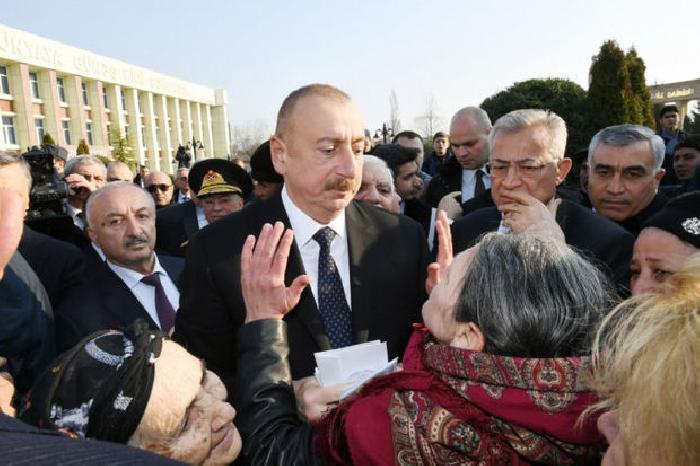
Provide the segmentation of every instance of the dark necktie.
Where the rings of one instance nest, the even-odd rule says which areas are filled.
[[[477,169],[475,173],[475,181],[474,198],[484,193],[486,190],[485,184],[483,179],[484,173],[481,169]]]
[[[330,253],[330,245],[336,233],[327,226],[317,231],[312,238],[320,245],[320,252],[318,262],[318,305],[321,318],[332,347],[337,348],[348,346],[352,344],[352,334],[351,313],[345,297],[343,286],[336,264]]]
[[[144,277],[140,280],[145,284],[155,287],[155,306],[161,329],[165,332],[169,332],[174,325],[175,321],[175,312],[167,297],[163,287],[158,272]]]

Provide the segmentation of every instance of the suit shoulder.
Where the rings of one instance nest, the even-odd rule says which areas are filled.
[[[585,207],[570,201],[564,200],[563,206],[565,207],[568,218],[567,225],[568,228],[584,229],[592,233],[603,231],[607,232],[600,238],[615,238],[618,240],[622,239],[634,241],[634,236],[629,232],[619,225]]]
[[[380,207],[374,206],[362,201],[353,201],[349,208],[354,209],[364,221],[370,222],[376,226],[387,229],[396,228],[400,231],[419,229],[422,232],[422,228],[420,224],[408,216],[390,212]]]
[[[182,204],[177,204],[168,206],[158,210],[156,213],[156,222],[163,222],[176,221],[182,218],[187,214],[188,210],[194,210],[194,204],[190,201]]]

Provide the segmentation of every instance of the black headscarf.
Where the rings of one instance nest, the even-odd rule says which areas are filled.
[[[146,321],[138,320],[125,331],[109,330],[99,331],[85,338],[75,347],[59,356],[37,380],[29,394],[26,408],[21,416],[24,421],[37,426],[65,431],[79,436],[121,443],[126,443],[133,434],[142,418],[152,390],[154,375],[154,362],[160,355],[164,333],[150,330]]]

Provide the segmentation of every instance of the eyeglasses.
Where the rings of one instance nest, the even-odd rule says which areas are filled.
[[[513,163],[507,162],[495,162],[485,164],[486,171],[492,178],[499,179],[505,178],[509,173],[511,167],[513,167],[517,176],[523,179],[534,179],[540,176],[546,167],[559,162],[548,162],[539,164],[535,164],[530,162]]]
[[[150,185],[146,188],[149,192],[154,193],[158,190],[163,191],[163,192],[168,191],[171,187],[171,185],[165,184],[152,184],[154,185]]]

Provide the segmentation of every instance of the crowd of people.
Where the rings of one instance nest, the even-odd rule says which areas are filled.
[[[431,135],[429,142],[416,132],[404,130],[382,144],[368,136],[359,110],[347,94],[331,85],[313,84],[294,90],[281,104],[274,134],[252,154],[249,170],[225,158],[201,159],[191,166],[185,153],[174,175],[141,166],[137,175],[123,162],[104,164],[97,156],[56,157],[56,177],[70,186],[61,214],[40,223],[24,217],[32,198],[32,174],[22,156],[0,152],[0,306],[5,320],[0,330],[0,450],[4,462],[172,464],[508,464],[700,465],[700,410],[695,399],[700,379],[700,139],[678,129],[678,109],[667,105],[659,114],[660,131],[630,123],[598,129],[583,158],[566,153],[566,122],[550,110],[517,109],[493,121],[480,107],[463,107],[452,117],[448,130]],[[397,371],[374,378],[341,400],[345,385],[321,386],[315,374],[315,353],[374,340],[386,341],[388,356],[402,360]]]

